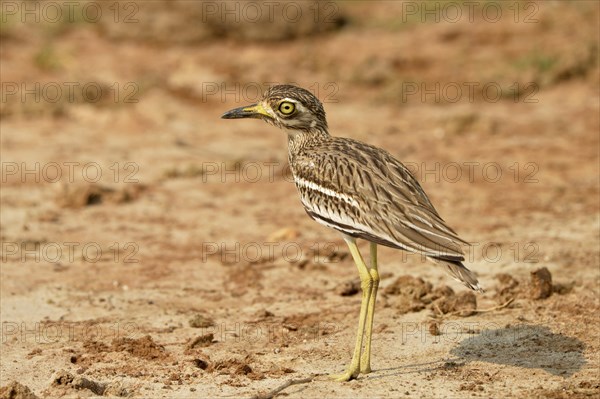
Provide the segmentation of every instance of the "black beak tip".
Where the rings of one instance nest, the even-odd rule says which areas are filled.
[[[240,110],[238,109],[233,109],[228,111],[227,111],[221,115],[221,119],[232,119],[239,118],[240,114]]]
[[[247,118],[249,117],[253,114],[246,109],[249,107],[240,107],[238,108],[232,109],[228,111],[221,115],[222,120],[223,119],[234,119]]]

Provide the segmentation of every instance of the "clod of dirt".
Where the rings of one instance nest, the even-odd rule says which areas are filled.
[[[198,347],[205,347],[211,345],[214,338],[214,335],[211,333],[207,334],[206,334],[199,336],[198,336],[190,341],[187,346],[189,350]]]
[[[0,387],[0,398],[13,399],[39,399],[27,386],[23,385],[16,381],[11,381],[9,384],[3,387]]]
[[[553,288],[552,285],[552,279],[551,274],[547,268],[544,267],[532,272],[531,273],[531,280],[530,297],[533,299],[543,299],[549,297],[552,293]]]
[[[109,350],[108,346],[104,343],[99,341],[93,341],[89,340],[91,341],[86,341],[83,343],[83,347],[87,352],[91,353],[95,353],[108,352]]]
[[[252,372],[252,368],[247,364],[242,364],[238,366],[236,370],[236,374],[240,374],[247,375],[251,373]]]
[[[230,359],[222,361],[217,362],[213,365],[212,370],[217,371],[221,374],[236,375],[241,375],[246,376],[251,379],[256,380],[264,379],[265,377],[264,373],[255,371],[250,365],[248,356],[246,359],[242,360],[234,359]]]
[[[338,285],[335,289],[335,293],[342,296],[351,296],[357,294],[360,290],[360,280],[352,279],[354,280],[348,280]]]
[[[123,386],[121,382],[117,381],[113,381],[107,385],[105,390],[104,391],[103,395],[109,397],[125,397],[130,396],[130,391],[124,387]]]
[[[60,189],[56,197],[56,201],[58,205],[64,208],[77,208],[104,203],[125,203],[130,202],[138,198],[145,189],[145,186],[140,184],[130,184],[119,189],[98,184],[74,184],[63,184]]]
[[[99,396],[123,397],[128,395],[129,393],[119,382],[105,383],[94,381],[82,376],[74,376],[70,373],[64,370],[60,370],[53,378],[52,385],[80,390],[88,390]],[[28,399],[30,397],[22,397]],[[35,396],[30,398],[36,398]]]
[[[205,370],[207,369],[209,365],[208,362],[202,359],[198,358],[192,360],[193,364],[197,367],[203,370]]]
[[[420,278],[416,278],[411,276],[405,275],[398,278],[390,285],[384,289],[384,293],[388,295],[394,295],[398,297],[391,301],[391,303],[397,310],[401,314],[412,312],[416,312],[422,310],[428,302],[423,300],[426,295],[431,292],[432,288],[431,283],[427,282]]]
[[[42,354],[42,350],[40,348],[36,348],[32,350],[32,351],[27,354],[27,358],[30,359],[35,356],[38,355]]]
[[[494,298],[499,304],[503,304],[522,296],[525,294],[524,290],[527,284],[522,284],[515,278],[509,274],[505,273],[495,274],[495,279],[499,282],[495,287],[495,291]]]
[[[390,302],[401,314],[411,312],[417,312],[427,307],[432,310],[436,316],[453,313],[465,317],[474,314],[477,307],[476,297],[474,293],[465,291],[457,294],[450,287],[443,285],[432,289],[432,284],[421,279],[406,275],[400,277],[393,283],[384,289],[385,294],[398,296],[395,298],[391,298]],[[432,326],[430,326],[430,331],[434,331]]]
[[[428,326],[428,330],[431,335],[434,336],[439,336],[440,334],[439,323],[436,321],[430,321]]]
[[[431,283],[425,281],[421,278],[417,278],[408,275],[404,275],[397,278],[396,281],[391,284],[384,289],[384,293],[391,295],[399,295],[406,296],[413,299],[418,299],[431,292],[432,288]]]
[[[274,316],[274,313],[271,312],[265,309],[260,309],[255,313],[255,317],[260,320],[272,317]]]
[[[476,295],[472,292],[468,291],[464,291],[456,295],[440,298],[432,303],[432,307],[435,313],[440,314],[438,315],[445,314],[454,313],[464,317],[474,314],[477,307]]]
[[[455,295],[455,294],[454,290],[450,287],[446,285],[445,285],[438,287],[434,288],[431,292],[424,297],[423,296],[423,301],[428,302],[426,301],[432,302],[440,298],[449,297],[451,297]]]
[[[84,377],[79,376],[74,378],[71,384],[73,388],[80,389],[87,389],[91,391],[97,395],[103,395],[106,389],[106,384],[93,381],[88,379]]]
[[[413,312],[418,312],[422,310],[426,307],[425,303],[419,300],[417,300],[404,296],[400,296],[393,305],[396,309],[399,314],[403,314]]]
[[[460,385],[459,390],[464,391],[484,391],[484,387],[476,382],[470,382],[472,383],[468,383],[462,384]]]
[[[205,328],[210,327],[215,325],[214,320],[211,319],[200,314],[197,314],[189,320],[189,323],[190,327],[197,328]]]
[[[74,376],[70,373],[64,370],[61,370],[57,372],[53,378],[52,385],[57,386],[64,386],[69,385],[73,382]]]
[[[165,352],[164,348],[154,342],[151,336],[147,335],[139,339],[123,338],[115,339],[112,341],[111,348],[114,351],[125,351],[137,357],[149,360],[162,359],[166,358],[168,356]]]
[[[552,284],[552,277],[548,269],[544,267],[532,272],[531,271],[530,282],[522,281],[520,282],[509,274],[502,273],[495,276],[499,283],[496,287],[496,292],[495,297],[500,303],[504,303],[508,300],[518,298],[530,298],[535,300],[549,297],[553,293],[563,295],[571,292],[575,284],[574,282],[566,283],[560,283]]]
[[[499,283],[500,284],[496,287],[497,292],[496,296],[503,296],[515,294],[518,289],[519,283],[517,280],[510,275],[505,273],[500,273],[495,276]]]

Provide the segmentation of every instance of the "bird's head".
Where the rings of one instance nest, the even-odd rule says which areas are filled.
[[[222,115],[223,119],[255,118],[263,120],[273,125],[292,132],[305,132],[309,133],[314,132],[327,133],[327,123],[324,109],[321,102],[309,91],[299,87],[291,85],[277,85],[271,87],[265,92],[260,100],[255,104],[230,110]]]

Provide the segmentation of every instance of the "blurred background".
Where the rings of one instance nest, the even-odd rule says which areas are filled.
[[[549,361],[528,355],[544,388],[535,388],[515,363],[510,349],[497,351],[497,364],[484,364],[516,382],[512,388],[488,380],[466,365],[450,377],[425,369],[407,379],[385,378],[377,387],[325,385],[311,386],[301,395],[334,396],[407,394],[445,397],[480,388],[460,385],[463,378],[477,374],[486,384],[485,396],[535,395],[598,393],[598,386],[585,383],[598,365],[597,315],[598,307],[598,255],[599,5],[596,1],[432,1],[150,1],[1,1],[1,238],[2,386],[39,395],[102,394],[145,396],[252,394],[277,385],[288,374],[337,371],[349,358],[359,298],[354,267],[338,234],[314,223],[305,215],[287,171],[287,145],[284,133],[259,121],[222,121],[219,115],[231,108],[256,102],[270,84],[293,83],[309,89],[325,103],[331,134],[362,140],[386,149],[412,169],[445,220],[474,245],[467,259],[489,291],[472,306],[492,307],[515,301],[500,314],[480,313],[474,322],[510,323],[556,321],[542,336],[546,346],[560,347],[559,333],[580,339],[566,352],[579,354],[578,362],[553,352]],[[428,356],[441,359],[454,344],[402,346],[397,341],[403,323],[429,321],[423,287],[451,284],[450,294],[463,289],[417,257],[381,249],[382,309],[373,357],[389,368]],[[243,341],[222,333],[246,325],[263,326],[277,325],[274,337]],[[545,294],[531,294],[530,271],[547,267],[556,284]],[[314,325],[329,325],[326,335],[336,342],[315,338]],[[92,389],[80,381],[84,377],[98,384]],[[413,287],[409,294],[395,285]]]

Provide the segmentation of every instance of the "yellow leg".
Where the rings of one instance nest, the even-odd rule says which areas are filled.
[[[367,309],[373,286],[373,280],[356,244],[356,240],[352,237],[344,236],[344,240],[346,241],[359,272],[361,282],[362,296],[357,335],[354,351],[350,365],[344,373],[339,375],[332,375],[332,377],[338,381],[348,381],[357,377],[360,372],[360,360],[363,341],[363,335],[367,313]]]
[[[372,331],[374,316],[375,306],[379,282],[380,280],[377,267],[377,244],[373,243],[370,243],[370,267],[369,271],[373,284],[371,295],[370,295],[368,304],[365,328],[365,341],[366,339],[365,347],[360,360],[360,372],[366,374],[371,372],[370,362],[371,348]]]

